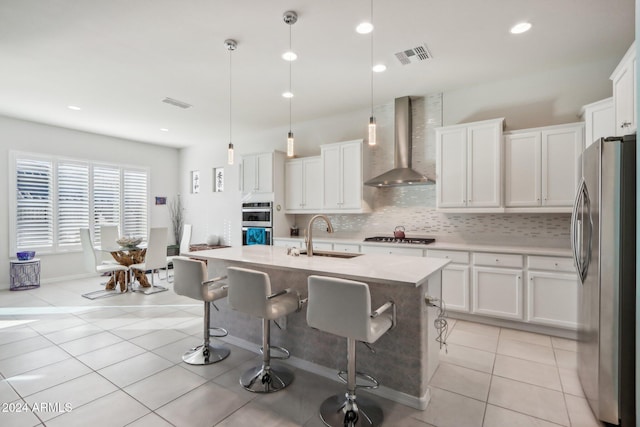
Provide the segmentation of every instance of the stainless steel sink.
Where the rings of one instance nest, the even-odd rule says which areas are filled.
[[[336,251],[324,251],[314,250],[312,256],[316,256],[329,257],[349,259],[363,255],[362,253],[334,252]],[[304,249],[300,251],[300,255],[306,255],[307,251]]]

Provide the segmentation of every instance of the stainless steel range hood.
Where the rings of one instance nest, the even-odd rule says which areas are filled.
[[[394,168],[389,171],[384,173],[365,182],[365,185],[377,187],[387,187],[411,185],[418,185],[435,184],[435,181],[414,170],[411,168],[412,152],[411,146],[412,134],[412,118],[411,101],[410,97],[395,98],[395,147]]]

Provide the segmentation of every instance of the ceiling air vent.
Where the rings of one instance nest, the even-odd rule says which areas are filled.
[[[193,106],[189,104],[169,97],[167,97],[161,101],[163,102],[180,108],[187,109],[192,107]]]
[[[416,47],[399,52],[395,53],[396,58],[398,59],[401,64],[406,65],[419,62],[425,60],[434,58],[425,43]]]

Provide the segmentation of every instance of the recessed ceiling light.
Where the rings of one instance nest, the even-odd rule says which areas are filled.
[[[285,92],[281,95],[285,98],[291,98],[295,95],[291,92],[287,91],[288,92]]]
[[[387,68],[386,65],[382,64],[377,64],[372,67],[372,71],[376,72],[377,73],[386,71]]]
[[[372,32],[374,27],[371,23],[368,22],[364,22],[359,24],[356,28],[356,32],[360,34],[367,34]]]
[[[511,34],[520,34],[525,32],[531,29],[532,26],[533,25],[527,22],[522,22],[517,24],[510,29]]]
[[[166,128],[160,128],[160,131],[164,132],[168,132],[170,130]]]
[[[297,59],[297,55],[296,53],[291,51],[286,51],[288,52],[283,53],[282,58],[287,61],[294,61]]]
[[[68,107],[67,105],[67,108],[72,110],[77,111],[81,110],[81,108],[77,106],[73,105],[69,105]]]

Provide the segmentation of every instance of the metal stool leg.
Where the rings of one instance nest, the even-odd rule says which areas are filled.
[[[347,393],[334,395],[328,398],[321,404],[320,411],[321,420],[328,426],[335,427],[378,426],[381,425],[384,418],[382,409],[377,403],[372,400],[362,396],[356,397],[356,349],[355,351],[356,340],[348,337],[347,342],[347,357],[348,361],[347,370]]]
[[[263,360],[262,365],[250,369],[243,374],[240,379],[240,383],[246,390],[257,393],[269,393],[278,391],[288,386],[293,380],[293,372],[285,367],[275,367],[271,366],[270,328],[270,321],[263,318],[263,348],[262,346]]]
[[[226,358],[230,354],[230,350],[225,347],[212,345],[210,342],[210,302],[204,302],[204,340],[203,344],[191,349],[182,356],[183,361],[189,364],[196,365],[206,365],[218,362]]]

